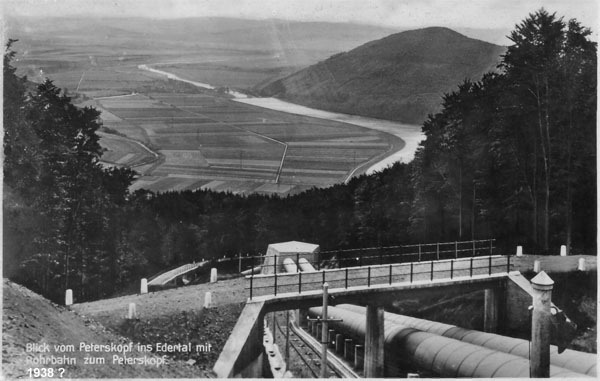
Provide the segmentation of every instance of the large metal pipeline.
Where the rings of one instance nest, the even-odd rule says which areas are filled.
[[[298,265],[303,272],[312,272],[316,271],[312,264],[305,258],[300,258],[298,261]]]
[[[386,375],[393,376],[398,373],[398,364],[417,367],[444,377],[467,377],[480,378],[503,377],[529,377],[529,360],[522,357],[454,339],[423,331],[394,322],[386,320],[384,331],[385,359]],[[360,313],[336,307],[329,307],[329,316],[344,319],[340,322],[332,323],[332,328],[346,336],[360,342],[364,342],[366,327],[365,315]],[[556,366],[551,365],[550,370],[551,377],[587,377],[586,375]],[[320,316],[321,312],[320,306],[309,309],[309,316]]]
[[[466,329],[455,326],[412,317],[385,312],[385,323],[391,322],[396,323],[423,331],[481,346],[491,349],[519,356],[529,359],[529,341],[495,334]],[[551,364],[560,367],[571,370],[575,372],[595,377],[596,373],[597,355],[568,349],[559,355],[557,346],[552,345],[550,350],[551,358]],[[360,306],[348,304],[343,304],[336,307],[358,313],[364,316],[366,315],[366,308]]]

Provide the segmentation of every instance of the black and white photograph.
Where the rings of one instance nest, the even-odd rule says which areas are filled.
[[[3,0],[0,21],[3,48],[2,115],[2,379],[12,379],[396,378],[597,378],[598,249],[597,136],[597,53],[600,3],[591,0]]]

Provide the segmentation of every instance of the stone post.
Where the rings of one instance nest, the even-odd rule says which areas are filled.
[[[211,270],[210,279],[210,283],[214,283],[217,282],[218,277],[217,276],[217,270],[216,268],[212,268]]]
[[[541,270],[541,262],[539,260],[535,260],[534,263],[534,267],[533,271],[537,273],[539,273]]]
[[[68,306],[72,305],[73,303],[73,294],[72,289],[67,289],[65,293],[65,305]]]
[[[532,324],[530,366],[530,376],[533,378],[549,378],[550,374],[550,354],[551,302],[552,291],[554,282],[544,271],[542,271],[531,280],[533,291],[533,301]]]
[[[523,256],[523,247],[521,246],[517,246],[516,255],[517,256]]]
[[[212,308],[212,293],[211,291],[207,291],[206,293],[205,291],[204,303],[203,307],[206,308]]]
[[[130,319],[134,319],[137,317],[136,304],[134,303],[130,303],[129,302],[127,319],[132,320]]]
[[[561,245],[560,250],[560,256],[567,256],[567,250],[566,245]]]
[[[578,266],[577,270],[580,271],[586,271],[586,263],[585,258],[579,258],[578,262]]]
[[[146,278],[142,278],[141,281],[140,290],[140,294],[144,294],[148,293],[147,279]]]

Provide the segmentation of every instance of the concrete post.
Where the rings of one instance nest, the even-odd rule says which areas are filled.
[[[136,308],[136,304],[134,303],[130,303],[129,302],[127,319],[135,319],[137,316]]]
[[[533,271],[537,273],[539,273],[541,270],[541,262],[539,260],[535,260],[534,263],[534,267]]]
[[[585,258],[579,258],[578,262],[578,266],[577,270],[580,271],[586,271],[586,265]]]
[[[353,340],[351,339],[345,339],[344,342],[344,357],[347,361],[352,362],[354,357],[354,353]]]
[[[364,346],[362,345],[355,345],[354,350],[354,369],[359,370],[363,369],[364,363],[365,362],[364,357]],[[365,377],[367,377],[366,374]]]
[[[383,307],[368,304],[366,312],[365,352],[365,362],[364,366],[366,378],[380,378],[384,377],[384,311]]]
[[[336,334],[335,341],[335,347],[336,353],[341,354],[345,353],[344,352],[344,338],[342,334]]]
[[[335,348],[335,343],[336,333],[334,329],[329,329],[328,332],[328,347],[331,348]]]
[[[522,246],[518,246],[517,245],[516,256],[523,256],[523,248]]]
[[[497,291],[493,289],[485,289],[484,300],[484,332],[493,333],[497,333],[498,323],[498,302]]]
[[[206,308],[212,308],[212,293],[211,291],[207,291],[206,293],[205,291],[204,303],[203,307]]]
[[[73,296],[72,289],[67,289],[65,293],[65,305],[68,306],[72,305],[73,303]]]
[[[566,245],[561,245],[560,250],[560,256],[567,256],[567,250]]]
[[[307,317],[308,313],[306,309],[298,309],[296,312],[297,321],[297,325],[302,328],[302,327],[306,327],[308,322]]]
[[[216,268],[212,268],[211,270],[210,279],[210,283],[213,283],[217,282],[217,270]]]
[[[531,338],[530,371],[531,378],[550,378],[550,356],[551,298],[554,281],[543,271],[542,271],[531,280],[533,291],[532,333]]]
[[[146,278],[142,278],[141,281],[140,290],[140,294],[144,294],[148,293],[147,279]]]
[[[321,340],[322,334],[322,324],[320,324],[316,323],[316,335],[315,335],[317,339]]]

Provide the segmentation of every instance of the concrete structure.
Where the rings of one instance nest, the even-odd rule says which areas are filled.
[[[308,262],[315,263],[318,261],[319,245],[318,245],[295,241],[271,244],[268,246],[263,265],[262,272],[264,274],[271,274],[284,272],[283,264],[285,259],[289,258],[295,262],[300,258],[305,258]]]
[[[454,339],[423,331],[393,322],[386,322],[385,329],[385,358],[386,376],[396,376],[399,371],[398,365],[421,368],[447,378],[458,377],[486,378],[495,377],[529,377],[529,362],[527,358],[487,348],[480,345],[467,343],[461,340]],[[329,307],[336,315],[342,317],[343,321],[334,324],[336,330],[348,337],[359,340],[364,337],[367,325],[363,315],[348,310],[344,311],[334,307]],[[561,367],[553,366],[549,368],[551,376],[577,378],[586,377],[585,375]],[[309,309],[309,314],[319,314],[319,307]]]
[[[550,316],[551,298],[554,281],[543,271],[531,280],[532,287],[534,291],[533,300],[532,325],[531,342],[530,373],[531,377],[536,378],[546,378],[550,377]]]
[[[216,283],[218,280],[217,269],[215,268],[211,268],[210,279],[210,283]]]
[[[213,307],[212,296],[212,292],[210,291],[208,291],[206,292],[205,293],[203,307],[204,308],[211,308]]]
[[[560,256],[567,256],[567,249],[566,245],[561,245],[560,250]]]
[[[344,357],[347,361],[352,362],[354,358],[354,347],[353,340],[351,339],[346,338],[345,340],[344,338]]]
[[[498,291],[493,289],[486,289],[484,292],[484,331],[493,333],[497,331],[498,327],[499,301],[498,295]]]
[[[128,308],[127,320],[128,319],[136,319],[137,317],[136,304],[134,303],[129,303]]]
[[[337,354],[343,355],[344,353],[344,340],[345,340],[342,334],[336,333],[335,342],[335,349]]]
[[[65,305],[68,306],[72,305],[73,303],[73,294],[72,289],[67,289],[65,293]]]
[[[580,271],[586,271],[586,263],[585,258],[580,258],[578,262],[578,266],[577,270]]]
[[[146,277],[141,279],[140,290],[140,294],[144,294],[148,293],[148,286]]]
[[[382,307],[372,304],[368,304],[366,310],[365,352],[364,365],[365,373],[365,377],[370,378],[379,378],[384,377],[384,311]]]
[[[365,359],[364,356],[364,346],[362,345],[355,345],[354,348],[354,368],[358,370],[360,370],[364,368]]]
[[[539,260],[535,260],[534,263],[533,271],[537,273],[539,273],[541,270],[541,262]]]
[[[155,277],[146,283],[148,287],[152,287],[159,288],[170,285],[175,285],[177,280],[185,275],[193,272],[200,268],[204,267],[208,265],[208,261],[202,261],[202,262],[183,265],[179,267],[165,272]]]
[[[516,252],[516,256],[523,256],[523,247],[521,246],[517,246]]]
[[[447,324],[386,312],[384,318],[387,324],[398,324],[425,332],[431,333],[487,348],[525,358],[529,358],[530,344],[528,340],[514,338],[501,335],[470,330]],[[592,353],[586,353],[568,349],[559,354],[556,346],[550,345],[551,365],[571,370],[571,371],[592,377],[596,377],[596,369],[597,355]],[[349,304],[336,305],[337,308],[354,312],[363,316],[367,313],[365,307]],[[529,304],[532,298],[529,296]]]

